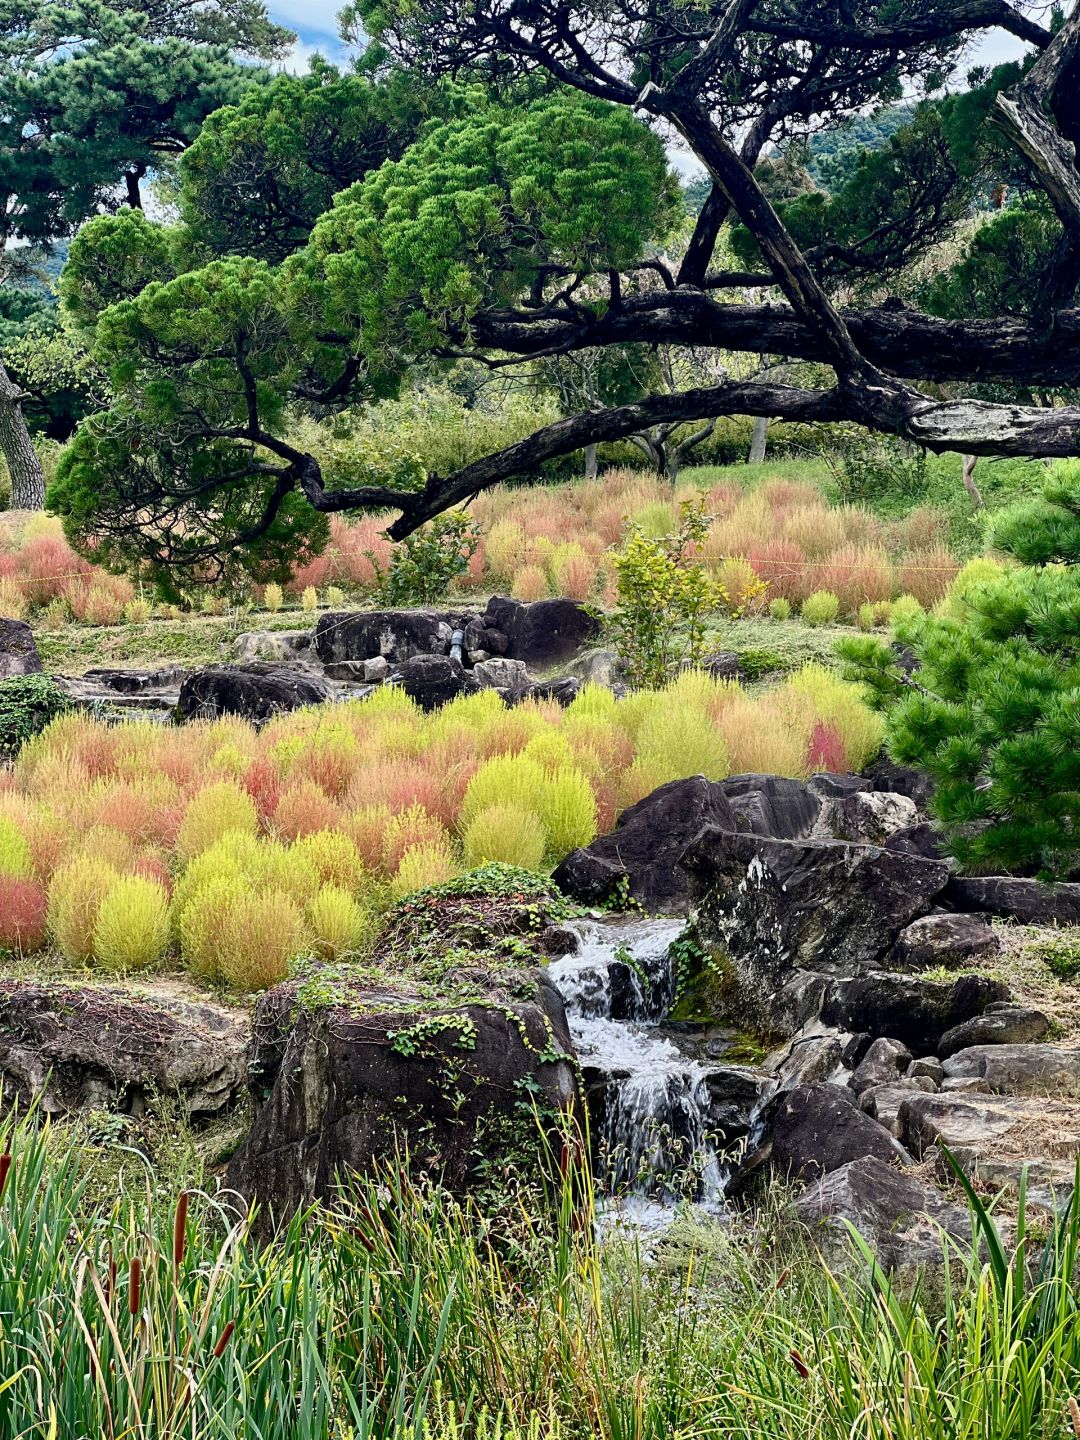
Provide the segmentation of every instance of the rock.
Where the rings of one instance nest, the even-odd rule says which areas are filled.
[[[949,875],[946,866],[873,847],[838,842],[773,840],[709,827],[685,851],[679,864],[691,875],[692,893],[698,900],[697,941],[726,973],[731,1005],[748,1007],[763,1023],[771,1023],[770,1002],[794,971],[807,970],[827,975],[850,975],[870,968],[891,948],[899,931],[926,910]],[[855,1016],[839,1027],[851,1031],[870,1029]]]
[[[595,648],[587,650],[570,661],[567,666],[568,673],[583,683],[592,683],[611,688],[624,679],[625,668],[616,651],[602,648]]]
[[[372,662],[348,660],[344,661],[329,662],[323,667],[323,673],[330,679],[354,685],[366,683],[367,666]]]
[[[342,661],[363,661],[382,656],[392,663],[407,661],[417,656],[448,655],[458,617],[447,613],[418,609],[324,614],[318,620],[313,637],[318,659],[325,664]]]
[[[730,1147],[747,1136],[762,1103],[770,1093],[772,1086],[771,1077],[761,1071],[739,1065],[727,1065],[711,1069],[704,1077],[709,1096],[708,1124],[719,1149]]]
[[[970,1018],[951,1028],[942,1036],[938,1052],[943,1059],[969,1047],[1001,1045],[1024,1045],[1041,1039],[1049,1032],[1050,1022],[1046,1014],[1017,1004],[991,1010]]]
[[[554,700],[563,707],[570,705],[580,691],[581,683],[577,678],[569,676],[531,684],[513,696],[515,700],[530,698],[541,700]]]
[[[223,1113],[239,1099],[246,1075],[248,1028],[243,1015],[204,1002],[194,1003],[114,986],[62,984],[0,979],[0,1079],[5,1103],[37,1101],[45,1114],[60,1115],[80,1110],[107,1109],[140,1116],[162,1099],[177,1101],[191,1118],[203,1118]]]
[[[1080,1048],[1038,1044],[1005,1044],[975,1045],[955,1052],[944,1062],[943,1070],[949,1081],[961,1079],[977,1079],[983,1081],[991,1092],[1080,1099]]]
[[[867,766],[863,772],[873,789],[904,795],[914,801],[920,814],[925,814],[935,789],[933,779],[925,772],[882,758]]]
[[[479,693],[481,687],[464,668],[460,661],[441,655],[417,655],[392,666],[386,677],[386,683],[399,686],[425,711],[435,710],[460,695]]]
[[[715,679],[742,683],[745,677],[740,665],[740,657],[738,653],[729,651],[719,651],[702,658],[697,667],[703,670]]]
[[[836,799],[867,791],[871,788],[870,783],[865,777],[856,774],[827,772],[815,772],[807,781],[807,788],[813,793],[826,800]]]
[[[177,713],[179,720],[212,719],[225,714],[239,715],[253,721],[264,721],[279,713],[321,703],[329,693],[325,682],[312,675],[303,674],[285,667],[252,662],[249,666],[211,666],[188,674],[181,685]]]
[[[181,684],[185,674],[184,668],[177,665],[148,670],[103,668],[93,668],[86,671],[81,678],[87,683],[122,696],[143,696],[151,692],[173,688]]]
[[[363,680],[369,684],[382,684],[386,679],[390,668],[389,663],[385,656],[379,655],[363,661]]]
[[[939,1089],[944,1092],[964,1092],[988,1094],[992,1093],[991,1088],[985,1080],[980,1078],[945,1078],[941,1083]]]
[[[258,630],[242,633],[235,638],[232,647],[233,658],[239,663],[265,662],[277,664],[294,664],[300,661],[314,661],[313,644],[313,632],[309,630],[277,631]]]
[[[885,1037],[880,1037],[872,1042],[864,1057],[855,1070],[851,1082],[851,1088],[858,1095],[869,1088],[885,1085],[894,1085],[912,1061],[910,1051],[901,1042]]]
[[[861,790],[832,799],[823,818],[829,833],[833,838],[858,843],[881,845],[895,832],[909,827],[918,819],[915,803],[906,796],[887,792]]]
[[[1001,948],[1000,938],[983,916],[963,914],[940,913],[921,917],[910,924],[899,935],[888,960],[891,969],[915,971],[943,966],[950,967],[966,966],[977,960],[998,954]]]
[[[523,691],[529,684],[529,674],[523,661],[497,657],[480,662],[473,667],[473,676],[480,686],[511,692]]]
[[[1007,998],[1010,991],[1003,983],[983,976],[962,976],[950,985],[932,982],[916,977],[885,972],[876,972],[848,979],[834,979],[823,1001],[821,1015],[823,1022],[845,1029],[866,1029],[876,1037],[887,1036],[901,1041],[915,1055],[938,1054],[942,1035],[954,1026],[981,1013],[993,1002]]]
[[[504,597],[492,597],[483,618],[486,627],[502,632],[508,639],[507,655],[524,662],[532,668],[544,669],[568,661],[582,649],[595,642],[601,631],[600,621],[580,602],[562,598],[524,603]]]
[[[765,837],[789,840],[805,839],[811,835],[822,811],[822,800],[808,784],[798,780],[768,775],[746,774],[728,778],[718,783],[738,821],[732,828]]]
[[[967,1093],[945,1092],[938,1094],[911,1094],[901,1105],[899,1115],[901,1139],[920,1160],[939,1145],[944,1145],[964,1165],[991,1155],[999,1159],[1058,1158],[1076,1155],[1080,1149],[1080,1107],[1074,1104],[1030,1097]]]
[[[550,1112],[562,1112],[576,1103],[577,1089],[572,1048],[560,999],[550,984],[540,983],[537,1001],[443,1007],[385,995],[366,999],[358,982],[348,982],[322,1007],[297,1005],[293,986],[277,987],[258,1003],[251,1079],[256,1109],[251,1132],[229,1166],[228,1185],[249,1200],[256,1198],[279,1220],[314,1200],[330,1197],[339,1175],[367,1172],[378,1159],[391,1159],[407,1143],[411,1162],[459,1193],[483,1182],[492,1167],[542,1171],[542,1145],[529,1095]]]
[[[941,896],[941,902],[960,912],[978,911],[1016,920],[1026,924],[1067,926],[1080,924],[1080,883],[1045,884],[1039,880],[997,876],[981,877],[953,877]]]
[[[886,848],[930,859],[947,859],[938,831],[927,821],[895,830],[884,842]]]
[[[768,1013],[773,1033],[792,1035],[810,1022],[816,1021],[820,1013],[823,998],[831,977],[813,971],[797,970],[791,972],[768,998]]]
[[[912,1164],[911,1157],[893,1136],[858,1108],[850,1091],[830,1083],[797,1087],[783,1094],[772,1115],[772,1164],[780,1176],[793,1178],[813,1178],[836,1170],[850,1162],[872,1156],[886,1163]]]
[[[859,1107],[895,1136],[899,1136],[900,1131],[899,1116],[900,1107],[913,1092],[934,1093],[937,1088],[929,1079],[921,1077],[917,1079],[899,1078],[894,1083],[871,1086],[859,1096]]]
[[[43,665],[30,627],[25,621],[0,617],[0,681],[17,676],[42,673]]]
[[[970,1222],[966,1209],[949,1203],[936,1189],[923,1184],[877,1157],[858,1158],[826,1175],[796,1201],[791,1212],[810,1229],[811,1237],[824,1250],[841,1255],[850,1253],[850,1227],[854,1227],[874,1253],[880,1265],[888,1272],[943,1261],[943,1231],[961,1241],[970,1240]]]
[[[731,825],[735,821],[721,787],[699,775],[664,785],[622,813],[613,832],[568,855],[556,869],[553,878],[564,892],[583,903],[602,903],[614,895],[620,885],[628,886],[628,896],[655,913],[685,913],[689,899],[689,878],[678,863],[685,849],[706,825]]]
[[[928,1056],[913,1060],[906,1071],[906,1075],[911,1078],[925,1077],[931,1079],[935,1086],[940,1086],[945,1076],[945,1068],[937,1057]]]
[[[771,1067],[775,1072],[777,1092],[835,1080],[844,1069],[842,1043],[836,1035],[817,1034],[804,1037],[796,1037]]]

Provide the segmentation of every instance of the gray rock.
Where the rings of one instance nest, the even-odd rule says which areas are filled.
[[[511,692],[523,690],[529,683],[528,671],[523,661],[499,657],[483,660],[473,668],[473,677],[481,686]]]
[[[18,676],[42,673],[43,665],[30,627],[25,621],[0,617],[0,681]]]
[[[726,778],[719,784],[736,818],[735,829],[770,838],[797,840],[809,838],[822,812],[822,799],[808,784],[798,780],[768,775],[745,774]]]
[[[448,655],[454,631],[463,617],[449,613],[418,609],[323,614],[315,625],[314,644],[319,660],[325,664],[343,661],[362,661],[382,656],[392,663],[404,662],[417,656]]]
[[[366,683],[373,684],[380,684],[386,680],[390,667],[387,657],[379,655],[363,661],[363,678]]]
[[[854,1072],[850,1086],[857,1095],[871,1087],[894,1084],[911,1063],[912,1057],[910,1052],[902,1042],[886,1037],[875,1039]]]
[[[182,666],[172,665],[149,670],[106,668],[92,668],[83,673],[82,680],[101,689],[119,696],[142,697],[150,693],[179,687],[186,672]]]
[[[794,1178],[810,1178],[829,1173],[854,1160],[872,1156],[886,1163],[911,1164],[911,1157],[895,1137],[857,1108],[852,1094],[845,1087],[827,1084],[796,1087],[781,1096],[772,1115],[772,1162],[779,1175]]]
[[[960,1240],[970,1240],[970,1222],[965,1209],[947,1202],[940,1192],[878,1158],[859,1158],[830,1173],[802,1195],[792,1207],[794,1215],[806,1225],[814,1242],[829,1254],[843,1257],[851,1252],[850,1226],[857,1230],[886,1271],[894,1271],[943,1261],[943,1231]]]
[[[977,1079],[985,1083],[989,1092],[1080,1099],[1080,1048],[1040,1044],[993,1044],[966,1048],[954,1053],[945,1061],[944,1072],[949,1082],[964,1079]]]
[[[392,666],[386,677],[386,683],[399,686],[425,711],[434,711],[460,695],[479,693],[481,687],[464,668],[460,661],[444,655],[417,655]]]
[[[883,972],[873,972],[850,979],[835,979],[824,997],[821,1013],[824,1022],[846,1030],[864,1029],[876,1036],[887,1036],[900,1040],[915,1055],[940,1055],[941,1036],[949,1029],[976,1015],[981,1015],[988,1005],[1009,997],[1008,986],[984,976],[962,976],[950,984],[933,983],[920,977]]]
[[[991,1087],[985,1079],[974,1077],[944,1078],[938,1088],[943,1092],[955,1092],[992,1094]]]
[[[906,1071],[907,1076],[911,1078],[925,1077],[933,1081],[935,1086],[940,1086],[945,1076],[945,1068],[937,1057],[927,1056],[913,1060]]]
[[[893,1083],[871,1086],[859,1095],[859,1108],[896,1136],[900,1135],[899,1112],[902,1105],[914,1092],[935,1093],[936,1087],[931,1080],[921,1077],[911,1079],[899,1079]]]
[[[182,720],[215,718],[220,715],[235,714],[259,723],[277,714],[320,703],[326,699],[329,692],[325,682],[313,675],[303,674],[285,667],[253,662],[246,666],[211,666],[188,674],[181,685],[176,715]]]
[[[1038,880],[1012,877],[991,876],[987,877],[954,877],[943,893],[941,901],[957,911],[980,911],[1034,925],[1080,925],[1080,883],[1046,884]]]
[[[898,970],[919,970],[945,966],[949,967],[966,966],[977,960],[999,954],[1001,947],[1000,938],[984,916],[944,913],[919,917],[901,932],[889,957],[889,967]]]
[[[939,832],[927,821],[894,831],[884,842],[886,848],[931,859],[947,859]]]
[[[877,847],[818,841],[781,841],[709,827],[696,838],[679,861],[689,873],[698,907],[696,929],[698,941],[729,976],[729,1005],[748,1009],[762,1024],[775,1026],[768,1001],[794,971],[805,970],[836,976],[853,975],[872,967],[892,946],[899,931],[927,908],[949,875],[945,865],[889,852]],[[841,1022],[828,1020],[846,1031],[868,1030],[856,1012]],[[904,1036],[887,1028],[875,1033]]]
[[[625,668],[616,651],[604,648],[594,648],[587,650],[570,660],[566,668],[568,674],[584,683],[594,683],[609,689],[624,679]]]
[[[777,1091],[832,1081],[843,1068],[841,1040],[835,1034],[827,1035],[813,1035],[794,1039],[778,1058],[768,1062],[775,1072]]]
[[[681,855],[705,825],[735,823],[721,786],[698,776],[665,784],[621,814],[612,833],[567,856],[555,870],[553,879],[565,893],[587,904],[601,903],[611,898],[622,884],[628,887],[628,896],[654,913],[685,913],[689,902],[689,877],[680,865]]]
[[[215,1116],[229,1109],[240,1098],[246,1076],[249,1030],[244,1014],[203,1002],[188,1002],[128,987],[0,980],[0,1080],[5,1104],[37,1102],[44,1114],[61,1115],[81,1110],[104,1109],[140,1116],[164,1100],[178,1102],[193,1119]]]
[[[882,757],[871,763],[863,772],[873,789],[905,795],[913,800],[921,814],[925,814],[934,790],[934,783],[931,777],[925,772],[901,765]]]
[[[265,662],[277,664],[294,664],[298,661],[314,659],[312,630],[299,630],[285,631],[257,630],[242,633],[235,638],[232,647],[233,658],[239,663]]]
[[[876,791],[856,791],[829,801],[822,823],[832,838],[853,842],[881,845],[895,832],[908,828],[916,822],[918,814],[914,801],[903,795]]]
[[[974,1046],[1023,1045],[1042,1039],[1049,1032],[1050,1022],[1046,1014],[1017,1004],[987,1011],[964,1021],[951,1028],[943,1034],[938,1051],[941,1058],[946,1059],[957,1052]]]
[[[521,660],[531,667],[541,669],[564,663],[595,642],[601,631],[600,621],[585,605],[569,599],[561,598],[524,603],[504,597],[492,597],[482,620],[488,629],[499,631],[507,637],[508,647],[505,653],[512,658]]]
[[[952,1153],[1016,1159],[1050,1155],[1058,1157],[1080,1153],[1080,1107],[1064,1102],[1030,1097],[944,1092],[937,1094],[913,1094],[903,1102],[899,1114],[901,1138],[915,1156],[922,1158],[937,1145],[945,1145]]]

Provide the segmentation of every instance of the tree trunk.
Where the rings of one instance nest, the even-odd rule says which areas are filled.
[[[975,469],[978,462],[978,456],[965,453],[962,457],[962,478],[965,489],[971,498],[976,509],[981,509],[985,503],[974,478]]]
[[[748,464],[759,464],[764,462],[766,455],[769,421],[768,417],[760,416],[755,418],[751,445],[748,460]]]
[[[0,450],[6,462],[11,481],[11,505],[13,509],[43,510],[45,501],[45,484],[43,470],[30,438],[21,406],[22,392],[9,376],[0,358]]]
[[[597,446],[593,443],[584,447],[585,473],[585,477],[586,481],[591,481],[596,479],[598,471]]]

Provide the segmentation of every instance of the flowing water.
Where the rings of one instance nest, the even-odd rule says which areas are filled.
[[[550,963],[548,974],[563,997],[588,1096],[598,1176],[602,1189],[622,1197],[621,1208],[639,1222],[651,1226],[663,1223],[680,1196],[714,1207],[722,1202],[725,1169],[718,1154],[710,1114],[712,1102],[708,1076],[716,1067],[693,1055],[677,1031],[664,1025],[675,998],[677,976],[671,946],[684,927],[679,920],[589,921],[577,922],[578,951]]]

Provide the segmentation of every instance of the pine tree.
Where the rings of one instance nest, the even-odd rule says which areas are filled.
[[[1015,503],[997,517],[989,536],[994,547],[1020,563],[952,598],[945,612],[899,625],[897,638],[912,649],[920,665],[912,674],[903,673],[895,649],[869,636],[846,642],[840,647],[850,675],[867,683],[878,704],[887,710],[887,744],[893,759],[927,769],[938,783],[932,806],[951,852],[967,870],[1033,873],[1060,878],[1080,871],[1080,563],[1080,460],[1055,464],[1039,498]]]

